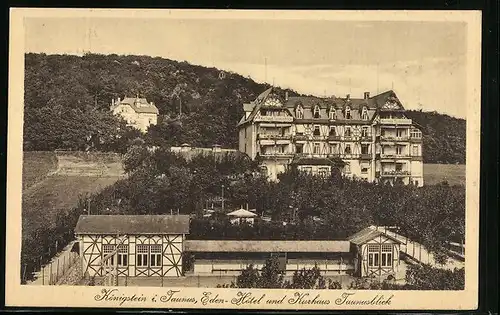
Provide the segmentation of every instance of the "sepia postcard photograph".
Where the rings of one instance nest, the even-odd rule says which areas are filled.
[[[479,205],[479,165],[481,94],[481,13],[477,11],[325,11],[53,9],[13,8],[10,13],[7,189],[6,306],[140,308],[356,310],[415,309],[475,309],[478,304]]]

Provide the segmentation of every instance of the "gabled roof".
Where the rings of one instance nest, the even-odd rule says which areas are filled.
[[[258,215],[254,213],[249,211],[242,208],[237,210],[236,210],[226,214],[229,216],[238,217],[254,217]]]
[[[81,215],[75,228],[75,234],[189,234],[189,215]]]
[[[400,241],[386,234],[381,231],[373,229],[371,226],[368,227],[354,234],[347,238],[350,242],[354,244],[359,245],[363,244],[381,235],[394,241],[394,242],[401,243]]]

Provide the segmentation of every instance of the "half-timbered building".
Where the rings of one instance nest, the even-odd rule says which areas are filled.
[[[347,238],[351,243],[351,251],[354,256],[353,262],[354,264],[354,275],[360,277],[386,277],[394,275],[398,272],[400,263],[400,242],[396,239],[380,231],[368,227]]]
[[[189,216],[185,215],[81,215],[75,228],[75,233],[79,241],[80,252],[83,276],[105,276],[108,267],[116,268],[118,276],[136,277],[141,276],[152,277],[156,276],[163,277],[178,277],[182,275],[182,256],[185,237],[189,232]]]

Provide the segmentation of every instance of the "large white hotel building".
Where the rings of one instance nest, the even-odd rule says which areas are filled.
[[[333,161],[343,160],[342,172],[345,176],[358,178],[372,182],[412,184],[418,186],[423,186],[422,135],[420,130],[405,114],[405,110],[400,101],[392,90],[371,97],[366,91],[363,98],[352,98],[348,95],[344,98],[290,97],[286,94],[281,96],[273,88],[269,88],[251,102],[243,105],[245,113],[238,124],[239,136],[239,150],[260,161],[261,169],[272,180],[276,180],[278,174],[285,171],[287,167],[294,166],[300,170],[320,175],[330,173],[335,164]]]

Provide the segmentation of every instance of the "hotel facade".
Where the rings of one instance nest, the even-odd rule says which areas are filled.
[[[341,171],[344,176],[374,182],[393,184],[399,183],[423,186],[422,132],[405,114],[405,110],[401,102],[392,90],[371,97],[366,91],[363,98],[351,98],[349,94],[344,98],[295,97],[279,94],[271,87],[251,102],[243,105],[244,115],[238,124],[239,140],[239,150],[260,162],[262,172],[271,180],[277,180],[279,174],[291,167],[317,175],[329,175],[336,163],[341,160]]]

